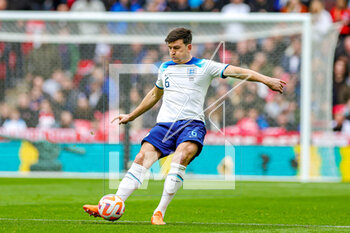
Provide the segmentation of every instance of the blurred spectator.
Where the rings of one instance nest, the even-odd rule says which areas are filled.
[[[114,45],[112,55],[113,59],[117,60],[118,63],[133,64],[140,64],[147,51],[146,50],[142,44],[138,43],[133,43],[129,45]]]
[[[7,131],[16,131],[23,130],[27,128],[26,124],[24,120],[20,118],[20,114],[18,110],[17,109],[13,109],[10,114],[10,119],[5,120],[2,127]]]
[[[215,53],[215,52],[217,45],[214,43],[209,43],[209,42],[204,44],[204,48],[200,55],[199,56],[204,58],[220,62],[220,58],[219,53]]]
[[[23,57],[21,43],[6,43],[4,47],[3,55],[6,59],[5,58],[6,70],[6,78],[8,82],[7,86],[11,87],[15,86],[15,83],[23,77],[23,68],[22,70],[23,64]],[[18,29],[20,28],[15,28]]]
[[[103,92],[102,87],[103,83],[101,83],[97,80],[94,80],[90,85],[90,90],[88,99],[90,108],[94,110],[92,111],[97,111],[102,113],[108,110],[108,98],[106,94],[104,93]]]
[[[96,64],[102,64],[110,58],[112,53],[112,46],[108,44],[104,43],[98,43],[97,45],[96,43],[95,56],[94,60]]]
[[[289,0],[287,3],[281,10],[282,13],[307,13],[308,11],[307,6],[300,2],[302,1],[298,0]]]
[[[68,4],[64,3],[59,3],[56,8],[57,11],[60,12],[66,12],[70,10]]]
[[[76,0],[73,4],[71,8],[71,11],[76,12],[101,12],[106,11],[104,4],[99,0]],[[79,23],[79,30],[81,34],[94,35],[96,35],[100,33],[100,25],[97,23],[93,23],[89,22],[83,23]],[[79,44],[79,48],[80,54],[81,59],[85,59],[92,60],[94,57],[95,48],[95,44]]]
[[[253,12],[273,12],[274,10],[274,0],[251,0],[249,1],[248,2],[252,13]]]
[[[102,92],[95,106],[95,110],[102,112],[102,113],[108,110],[110,104],[114,106],[118,105],[119,94],[117,91],[122,88],[124,88],[125,82],[120,82],[121,87],[118,87],[115,81],[108,76],[106,77],[104,76],[110,72],[106,71],[105,72],[101,66],[96,66],[93,70],[91,74],[86,76],[80,81],[79,86],[79,90],[85,94],[89,98],[92,88],[94,88],[95,96],[96,98],[97,90],[97,85]],[[96,81],[95,86],[91,85]]]
[[[231,0],[229,4],[225,5],[222,9],[222,13],[229,15],[236,14],[248,14],[250,11],[250,7],[241,0]],[[226,35],[232,37],[240,37],[243,33],[244,35],[244,30],[245,30],[243,25],[239,23],[232,23],[228,25],[227,26],[226,31]]]
[[[251,66],[250,66],[252,70],[253,70],[268,76],[272,76],[273,65],[271,64],[267,58],[266,54],[262,52],[258,52],[254,54],[254,57]]]
[[[73,117],[72,113],[68,111],[62,111],[60,115],[60,120],[56,126],[58,128],[75,128],[74,124]]]
[[[295,100],[293,101],[289,101],[287,110],[283,113],[287,115],[286,116],[288,121],[286,129],[289,130],[295,131],[299,130],[300,113],[300,109],[298,106],[297,102]]]
[[[244,108],[256,108],[260,114],[263,110],[264,105],[265,101],[258,95],[258,87],[256,83],[249,83],[249,84],[245,86],[245,89],[243,93],[243,98],[241,104]]]
[[[102,96],[103,92],[102,94],[101,82],[100,84],[97,80],[95,80],[90,84],[89,101],[89,106],[94,109]]]
[[[252,108],[250,108],[246,117],[243,118],[237,122],[237,125],[240,130],[241,133],[246,134],[244,133],[253,134],[257,134],[260,130],[260,128],[257,122],[258,116],[258,112],[256,109]],[[264,125],[263,127],[265,127]]]
[[[80,95],[77,101],[77,105],[75,110],[74,113],[74,119],[89,120],[93,120],[94,117],[92,109],[90,108],[88,100],[85,95]]]
[[[8,8],[8,4],[7,0],[0,0],[0,10],[7,10]]]
[[[44,83],[44,79],[43,77],[38,75],[39,76],[35,76],[32,80],[32,84],[31,88],[36,88],[40,90],[44,89],[43,88]]]
[[[17,0],[15,1],[11,0],[13,1],[8,1],[8,8],[6,9],[13,10],[33,10],[32,5],[31,7],[31,2],[27,0]]]
[[[239,84],[240,82],[236,80],[234,80],[234,82],[232,86],[234,88],[233,92],[229,95],[230,100],[234,107],[234,109],[241,107],[240,105],[242,104],[243,94],[245,90],[244,85],[237,85],[237,83]],[[214,81],[216,81],[215,78]]]
[[[167,11],[175,12],[190,11],[191,11],[191,7],[188,5],[188,1],[186,0],[168,0],[167,3]]]
[[[39,111],[41,103],[44,99],[44,96],[42,90],[34,86],[30,93],[30,109],[32,109],[34,111]]]
[[[62,70],[55,70],[50,78],[44,81],[43,88],[42,86],[43,91],[51,97],[55,97],[54,96],[58,90],[59,91],[61,88],[61,84],[64,78],[64,74]]]
[[[61,67],[61,59],[57,45],[51,44],[46,44],[42,43],[44,44],[39,44],[32,50],[27,58],[26,68],[26,72],[35,75],[39,75],[46,79],[50,78],[54,70],[62,68]]]
[[[112,12],[134,12],[143,10],[141,6],[139,5],[137,1],[133,0],[119,0],[113,4],[110,10]],[[127,32],[128,28],[128,23],[124,22],[120,22],[118,23],[109,23],[108,25],[108,29],[113,33],[120,34],[124,34]]]
[[[27,94],[23,93],[18,96],[17,105],[18,103],[18,109],[20,113],[21,118],[24,120],[27,126],[27,127],[31,128],[36,127],[36,126],[38,123],[38,112],[34,111],[30,108],[30,98]]]
[[[285,47],[276,47],[279,45],[276,43],[276,39],[273,37],[267,37],[269,38],[265,38],[262,42],[261,47],[262,52],[264,52],[269,59],[268,58],[268,62],[275,66],[280,65],[284,54],[283,53],[285,49]]]
[[[116,2],[112,5],[112,6],[110,10],[112,12],[125,12],[129,11],[133,12],[142,10],[142,8],[138,3],[137,1],[133,0],[120,0]]]
[[[188,4],[190,7],[192,11],[197,11],[199,7],[203,2],[203,0],[188,0]]]
[[[85,94],[87,96],[89,96],[91,90],[91,84],[96,81],[100,88],[101,88],[104,82],[104,72],[102,68],[103,67],[96,67],[92,70],[91,74],[84,76],[80,81],[79,86],[79,90]]]
[[[73,4],[71,8],[71,11],[76,12],[101,12],[106,11],[104,4],[99,0],[76,0]],[[81,34],[88,34],[92,35],[100,33],[99,32],[99,25],[97,24],[92,23],[88,22],[90,23],[80,23],[79,26],[79,30]]]
[[[344,115],[348,121],[349,119],[350,121],[350,97],[346,102],[345,106],[344,104],[344,110],[343,108],[344,112]],[[333,109],[334,111],[336,108],[336,106],[334,106]]]
[[[146,10],[149,12],[162,12],[166,10],[167,4],[166,0],[152,0],[148,1],[148,3],[146,7]]]
[[[9,43],[1,42],[0,45],[0,101],[3,101],[5,96],[5,88],[11,88],[15,86],[17,81],[23,77],[23,68],[22,70],[23,62],[23,58],[21,48],[21,43]],[[8,8],[8,0],[0,0],[0,11],[7,10]],[[23,32],[23,24],[16,22],[12,26],[14,30],[18,30],[18,32]]]
[[[67,77],[66,76],[62,82],[62,88],[63,96],[65,97],[66,101],[66,105],[65,109],[71,112],[74,112],[79,94],[79,91],[74,88],[73,81],[69,78]]]
[[[344,105],[335,105],[333,109],[334,115],[333,117],[334,119],[332,123],[333,129],[333,131],[340,132],[346,134],[350,134],[350,122],[349,120],[345,118],[344,112],[345,108]]]
[[[280,127],[288,131],[291,131],[296,130],[296,129],[290,120],[288,116],[288,112],[287,110],[283,110],[277,117],[277,121],[275,126]]]
[[[285,86],[283,96],[284,94],[285,99],[289,101],[294,101],[298,100],[300,96],[300,92],[299,79],[296,75],[292,75],[290,78],[288,74],[284,73],[283,76],[281,76],[283,80],[284,80],[289,84]],[[275,95],[278,95],[278,93],[275,93]],[[284,76],[286,77],[283,77]]]
[[[247,40],[240,40],[242,41],[238,41],[236,45],[236,50],[240,59],[241,64],[239,64],[243,67],[244,67],[248,68],[250,63],[254,60],[253,59],[255,51],[250,48]]]
[[[333,22],[341,22],[343,25],[340,32],[340,36],[342,36],[342,37],[350,34],[350,29],[349,22],[350,18],[349,11],[347,7],[347,0],[336,0],[335,5],[330,11],[331,17],[332,15]]]
[[[231,59],[228,63],[235,66],[240,66],[240,59],[237,53],[233,52],[231,54]]]
[[[312,15],[312,22],[314,27],[314,31],[313,35],[314,39],[322,39],[322,36],[326,34],[331,26],[332,24],[332,18],[329,12],[325,10],[324,3],[320,0],[312,0],[310,6],[310,12]]]
[[[59,119],[62,111],[65,110],[66,110],[66,102],[67,102],[65,97],[62,91],[58,90],[54,95],[51,101],[52,108],[55,118],[55,119]]]
[[[288,109],[289,105],[290,104],[286,101],[284,99],[282,95],[275,95],[272,101],[268,102],[265,106],[265,114],[267,115],[269,124],[272,125],[276,125],[276,123],[275,123],[278,116],[284,111]]]
[[[34,42],[33,49],[29,43],[0,43],[0,81],[4,77],[14,81],[9,87],[16,86],[16,90],[29,91],[29,95],[22,94],[18,98],[18,108],[27,127],[36,127],[38,120],[38,111],[46,114],[41,114],[41,122],[49,122],[56,119],[58,127],[71,127],[73,112],[75,118],[91,120],[109,109],[109,101],[119,101],[117,90],[129,90],[130,86],[125,87],[125,81],[117,85],[114,80],[105,75],[109,73],[99,66],[105,57],[111,58],[113,63],[149,63],[158,65],[163,61],[170,61],[167,45],[124,44],[112,45],[108,44],[86,45],[64,44],[54,45]],[[286,80],[288,84],[282,97],[263,86],[252,83],[248,86],[242,85],[236,88],[226,101],[226,125],[233,124],[258,125],[258,131],[268,126],[279,126],[291,130],[297,129],[300,92],[299,76],[301,61],[301,45],[300,38],[270,34],[269,38],[255,40],[251,39],[243,41],[239,32],[244,32],[244,27],[240,24],[232,24],[231,42],[227,43],[225,52],[221,48],[213,60],[245,67],[251,67],[262,73]],[[245,1],[239,0],[224,1],[206,0],[148,0],[147,11],[155,12],[162,11],[188,11],[192,10],[207,12],[218,11],[224,3],[223,13],[231,14],[255,12],[273,11],[273,3],[280,3],[284,1],[258,0]],[[102,1],[86,0],[60,0],[40,1],[36,6],[30,1],[8,1],[0,0],[0,10],[15,5],[24,8],[26,4],[31,9],[56,9],[60,11],[67,11],[71,5],[73,11],[105,11]],[[53,25],[42,22],[17,22],[15,31],[31,34],[49,32],[57,27],[60,35],[68,35],[79,29],[79,33],[95,35],[109,33],[107,27],[101,27],[101,23],[78,23],[76,28],[60,23]],[[350,82],[346,66],[340,62],[336,62],[334,73],[335,82],[334,87],[334,103],[346,103],[350,98]],[[129,98],[133,108],[139,103],[145,91],[154,85],[151,78],[139,75],[132,75],[131,92],[120,97]],[[312,0],[310,7],[314,23],[322,35],[330,25],[329,18],[321,0]],[[223,80],[215,79],[210,87],[205,105],[212,103],[230,88],[239,82],[232,79]],[[145,1],[131,0],[110,1],[104,0],[106,8],[112,11],[141,11]],[[156,105],[133,125],[131,129],[149,128],[154,126],[160,103]],[[211,58],[218,44],[209,42],[193,46],[193,55],[200,57]],[[350,35],[338,49],[336,58],[342,59],[348,67],[350,58]],[[297,0],[291,0],[284,9],[287,12],[305,12],[305,6]],[[222,107],[215,104],[212,108],[219,107],[212,113],[211,118],[218,127],[223,127]],[[22,88],[23,84],[18,82],[18,77],[31,80],[32,74],[34,78],[31,87]],[[46,113],[44,106],[49,99],[51,106],[51,115]],[[129,28],[114,27],[109,30],[125,33]],[[341,10],[344,23],[348,22],[347,10]],[[1,114],[0,123],[10,116]],[[27,69],[27,73],[21,73],[21,65]],[[275,25],[276,31],[285,25]],[[71,79],[74,75],[74,84],[82,91],[75,88]],[[10,99],[13,90],[8,90]],[[78,98],[83,91],[85,97]],[[224,55],[229,61],[222,61]],[[263,117],[265,113],[269,123]],[[206,31],[211,31],[210,24]],[[52,56],[57,58],[48,61]],[[73,125],[78,128],[78,122]],[[160,27],[155,24],[153,28]],[[4,88],[0,92],[4,94]]]
[[[219,10],[219,8],[216,1],[212,0],[204,0],[200,6],[199,7],[199,11],[202,12],[218,12]]]
[[[9,105],[5,102],[0,104],[0,126],[2,126],[5,121],[9,119],[10,119],[10,114],[11,110]]]
[[[348,77],[349,73],[349,68],[348,66],[347,59],[342,57],[337,60],[336,61],[334,65],[334,71],[333,78],[334,76],[333,85],[333,106],[340,104],[344,104],[347,100],[346,98],[347,94],[345,96],[345,93],[348,88],[348,87],[345,81]]]
[[[337,59],[342,56],[343,57],[347,58],[348,62],[348,65],[350,65],[349,63],[350,61],[350,35],[346,36],[345,36],[343,40],[339,44],[338,48],[336,50],[336,59]]]
[[[38,128],[41,128],[45,129],[54,127],[56,122],[55,119],[53,112],[52,107],[49,101],[45,99],[45,100],[42,101],[40,105],[39,115],[38,124]]]
[[[81,81],[88,76],[91,75],[92,72],[95,66],[93,60],[80,60],[78,64],[77,71],[73,79],[73,82],[75,86],[79,86]]]
[[[298,74],[300,73],[301,65],[301,43],[300,38],[293,38],[291,44],[286,50],[284,56],[282,60],[283,67],[285,70],[286,71],[293,74]]]
[[[69,43],[70,44],[64,44],[62,43],[58,45],[58,46],[60,58],[61,58],[62,66],[63,71],[68,72],[72,75],[76,74],[78,64],[80,57],[79,49],[78,45]],[[59,34],[63,36],[63,35],[67,35],[70,33],[68,25],[64,25],[60,30],[59,28]]]
[[[243,108],[241,107],[235,107],[233,113],[233,119],[232,124],[235,125],[242,119],[245,117],[245,112]]]

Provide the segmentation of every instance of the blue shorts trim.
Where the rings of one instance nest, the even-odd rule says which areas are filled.
[[[198,146],[198,150],[196,154],[193,158],[199,155],[202,149],[203,145],[204,138],[206,134],[206,130],[204,122],[197,120],[181,120],[174,122],[164,122],[158,123],[154,126],[146,137],[142,140],[141,145],[146,141],[150,143],[158,149],[162,154],[160,158],[165,157],[172,153],[176,151],[177,146],[183,142],[190,141],[195,142]]]

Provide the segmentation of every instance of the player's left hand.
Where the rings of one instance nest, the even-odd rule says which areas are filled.
[[[283,89],[284,87],[287,83],[284,81],[280,79],[274,78],[269,78],[268,82],[266,84],[271,90],[276,91],[277,91],[282,94],[283,93]]]

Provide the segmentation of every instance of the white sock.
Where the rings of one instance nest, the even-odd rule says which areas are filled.
[[[138,164],[134,162],[131,167],[125,175],[120,184],[116,193],[117,197],[118,196],[124,201],[137,189],[140,187],[144,179],[147,169],[141,165]]]
[[[163,218],[164,216],[167,208],[169,204],[175,195],[178,190],[182,185],[186,167],[182,165],[174,163],[171,163],[171,167],[167,176],[164,183],[164,187],[162,196],[160,202],[158,206],[154,212],[155,214],[157,211],[161,211]]]

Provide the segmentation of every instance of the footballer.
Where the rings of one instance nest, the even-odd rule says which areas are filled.
[[[201,153],[206,132],[203,107],[208,88],[214,78],[219,77],[223,78],[230,77],[266,84],[272,90],[282,93],[286,83],[282,80],[266,76],[251,70],[209,60],[196,58],[191,55],[192,45],[192,35],[191,30],[184,28],[174,28],[167,36],[165,40],[168,47],[171,60],[162,64],[159,69],[158,78],[154,86],[135,110],[128,114],[121,114],[116,117],[120,124],[125,124],[132,121],[151,108],[163,97],[163,101],[157,117],[157,124],[152,128],[147,136],[141,142],[141,148],[131,166],[119,185],[116,195],[124,201],[137,189],[141,186],[147,171],[157,160],[173,153],[170,169],[164,183],[164,187],[160,202],[154,211],[151,221],[153,225],[165,225],[164,218],[168,206],[178,190],[182,186],[187,165]],[[91,215],[99,216],[97,205],[83,205],[84,210]]]

